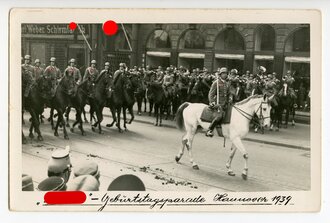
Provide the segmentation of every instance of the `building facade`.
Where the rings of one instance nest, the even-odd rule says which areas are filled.
[[[31,54],[32,58],[37,58],[46,63],[52,55],[56,57],[61,71],[65,68],[70,58],[76,58],[79,68],[85,68],[91,59],[97,59],[99,70],[106,61],[111,62],[111,70],[117,70],[119,62],[124,62],[130,66],[136,65],[144,67],[148,65],[155,67],[161,66],[166,67],[170,65],[183,66],[189,69],[206,67],[210,71],[214,71],[219,67],[225,66],[230,69],[235,68],[241,73],[248,71],[256,72],[258,66],[262,65],[270,72],[275,72],[280,76],[290,69],[297,76],[309,83],[310,71],[310,28],[308,24],[118,24],[118,32],[112,36],[106,36],[102,30],[102,24],[84,24],[80,25],[91,48],[88,45],[78,30],[70,31],[67,24],[22,24],[22,55]]]

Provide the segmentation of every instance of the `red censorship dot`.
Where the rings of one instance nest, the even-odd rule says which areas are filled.
[[[71,30],[75,30],[77,28],[77,24],[75,22],[71,22],[69,25],[69,27]]]
[[[106,21],[103,25],[103,30],[106,35],[113,35],[117,32],[118,28],[117,24],[113,21],[111,20]]]
[[[44,201],[48,204],[81,204],[85,202],[86,200],[86,195],[84,192],[80,191],[55,191],[53,192],[47,192],[44,196]]]

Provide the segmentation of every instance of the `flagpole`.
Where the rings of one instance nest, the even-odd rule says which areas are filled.
[[[217,103],[215,104],[219,105],[219,76],[218,72],[216,76],[217,78],[217,83],[216,81],[217,87],[217,94],[216,99]]]

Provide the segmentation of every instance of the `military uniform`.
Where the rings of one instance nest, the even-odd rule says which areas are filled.
[[[76,83],[78,84],[80,83],[82,78],[80,73],[79,69],[75,68],[77,67],[71,66],[69,66],[65,69],[64,74],[64,75],[73,76]]]
[[[216,118],[212,121],[206,134],[206,136],[208,136],[212,137],[213,135],[213,129],[214,129],[216,125],[221,124],[221,121],[224,115],[228,102],[232,102],[232,95],[230,92],[230,86],[229,82],[225,80],[220,77],[217,78],[219,79],[213,82],[209,92],[208,97],[210,105],[218,110],[218,114]],[[219,72],[221,76],[222,74],[223,73],[227,73],[227,69],[225,68],[221,68]]]
[[[34,71],[34,67],[31,65],[27,63],[21,65],[22,71],[22,81],[23,85],[25,85],[24,93],[24,97],[28,97],[30,91],[34,82],[34,76],[33,78]],[[27,56],[26,58],[28,58]]]
[[[40,66],[40,60],[38,59],[36,59],[34,69],[34,73],[33,71],[34,76],[34,80],[38,80],[42,75],[43,77],[44,71],[45,70],[41,67]]]
[[[172,74],[171,74],[167,71],[163,78],[163,87],[165,91],[165,96],[167,97],[171,97],[173,93],[173,91],[172,87],[174,82],[174,78]]]
[[[92,67],[88,67],[85,72],[84,76],[83,81],[87,80],[87,79],[93,82],[96,80],[99,74],[99,72],[96,68]]]
[[[54,96],[55,96],[56,89],[59,81],[62,77],[60,70],[54,65],[49,65],[44,71],[44,76],[51,79],[52,84],[51,95]],[[55,58],[53,56],[51,59],[51,62],[55,62]]]

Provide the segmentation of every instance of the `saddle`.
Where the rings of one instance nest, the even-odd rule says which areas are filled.
[[[220,115],[221,111],[219,112],[217,108],[218,107],[211,108],[208,106],[206,106],[203,110],[203,111],[200,118],[201,118],[202,121],[205,122],[211,123],[214,119],[215,118]],[[228,105],[227,108],[224,112],[223,117],[221,123],[224,124],[229,124],[231,119],[231,117],[232,105]]]

